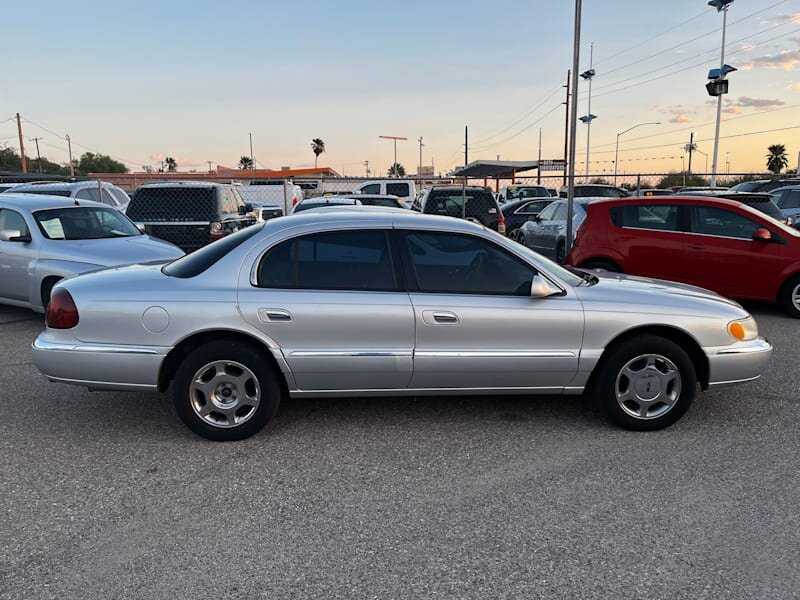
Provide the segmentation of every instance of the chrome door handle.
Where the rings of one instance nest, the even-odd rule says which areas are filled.
[[[288,311],[281,309],[269,309],[263,308],[258,310],[258,317],[261,322],[286,322],[292,320],[292,316]]]
[[[434,321],[441,324],[454,324],[458,323],[458,317],[454,313],[444,312],[434,312],[433,315]]]

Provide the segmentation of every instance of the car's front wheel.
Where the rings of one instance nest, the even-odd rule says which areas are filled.
[[[795,318],[800,318],[800,275],[796,275],[785,282],[781,290],[779,300],[780,303],[788,315]]]
[[[277,410],[282,392],[279,375],[261,352],[253,346],[232,341],[219,341],[203,345],[189,354],[178,367],[173,384],[173,398],[176,410],[182,421],[194,432],[208,439],[219,441],[231,441],[245,439],[260,431],[272,418]]]
[[[644,335],[624,341],[612,348],[597,367],[598,371],[593,392],[598,406],[611,421],[624,428],[634,430],[657,430],[670,426],[680,419],[690,406],[696,394],[697,381],[695,368],[687,353],[677,344],[667,339],[652,335]]]

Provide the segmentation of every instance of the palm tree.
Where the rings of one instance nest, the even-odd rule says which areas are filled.
[[[167,172],[175,172],[177,168],[177,164],[176,160],[172,157],[167,157],[163,160],[167,168]]]
[[[406,171],[403,165],[399,163],[394,163],[389,169],[387,173],[388,177],[406,177]]]
[[[253,160],[248,156],[241,156],[238,165],[240,170],[253,170]]]
[[[317,168],[317,164],[319,155],[325,152],[325,144],[323,140],[319,138],[314,138],[311,143],[312,150],[315,155],[315,168]]]
[[[766,167],[772,172],[777,175],[781,172],[782,169],[788,166],[788,160],[785,145],[781,144],[776,144],[768,147],[767,162]]]

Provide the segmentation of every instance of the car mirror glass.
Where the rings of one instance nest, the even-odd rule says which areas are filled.
[[[752,237],[754,241],[758,241],[767,242],[772,241],[772,234],[768,229],[764,228],[759,228],[754,231]]]
[[[28,235],[23,235],[21,231],[19,230],[3,229],[5,230],[0,230],[0,241],[15,242],[29,243],[31,241],[31,237]]]

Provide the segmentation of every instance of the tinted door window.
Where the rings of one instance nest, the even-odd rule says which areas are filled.
[[[24,219],[20,213],[9,209],[0,209],[0,230],[18,230],[24,236],[28,234],[28,229]]]
[[[406,197],[410,195],[409,187],[409,183],[387,183],[386,188],[386,192],[388,195],[392,195],[400,197]]]
[[[617,213],[616,223],[623,227],[670,231],[678,231],[678,207],[674,205],[658,205],[625,205],[616,209]]]
[[[445,233],[407,232],[406,239],[413,269],[420,291],[438,293],[483,294],[529,296],[534,269],[489,241],[474,236]]]
[[[715,207],[698,206],[693,208],[693,232],[700,234],[745,239],[752,239],[753,232],[763,226],[738,213]]]
[[[800,190],[792,190],[785,194],[783,202],[781,208],[790,209],[796,209],[800,208]]]
[[[361,188],[361,193],[366,194],[380,194],[380,184],[370,184]]]
[[[552,220],[559,206],[563,206],[563,204],[552,203],[542,210],[539,214],[540,220]]]
[[[556,209],[554,216],[553,215],[552,220],[557,220],[557,221],[561,220],[566,221],[567,217],[567,204],[560,204]]]
[[[516,214],[536,215],[540,213],[542,209],[548,205],[547,201],[544,202],[540,201],[534,201],[526,203],[515,211]]]
[[[313,234],[286,241],[271,249],[262,260],[258,270],[258,285],[262,287],[303,289],[372,291],[391,291],[397,289],[386,232],[382,231],[347,231]]]

